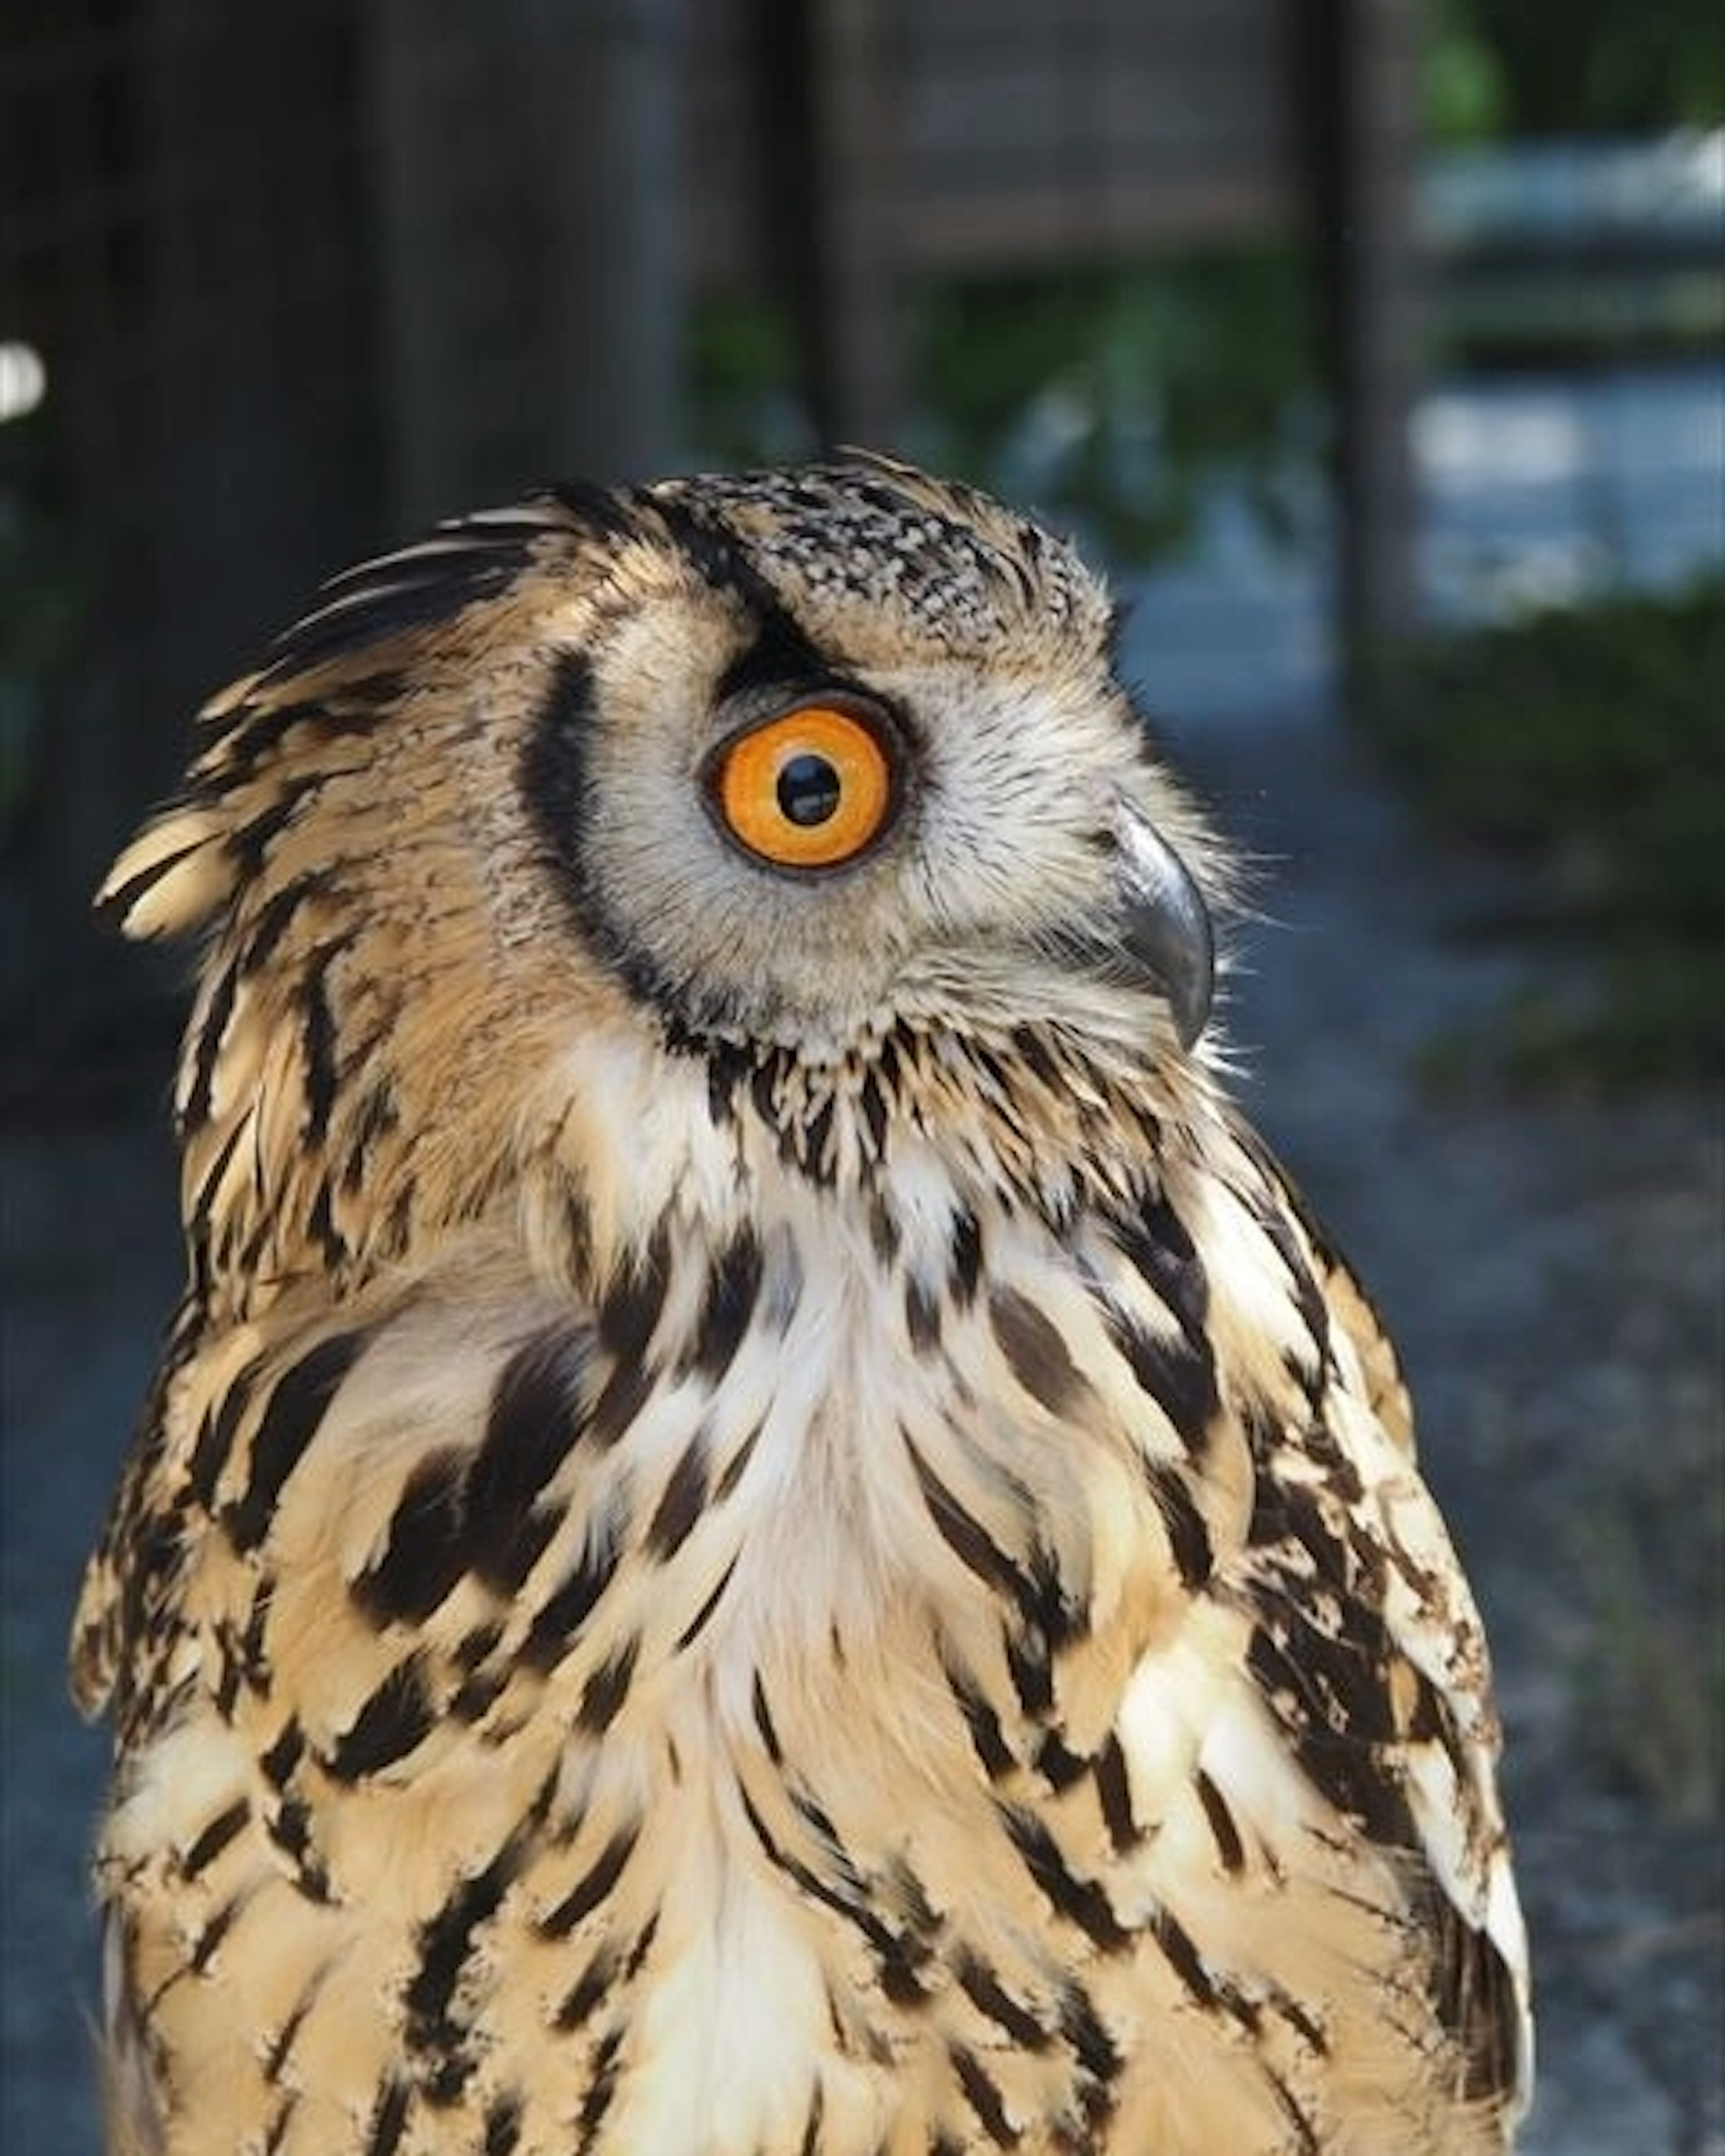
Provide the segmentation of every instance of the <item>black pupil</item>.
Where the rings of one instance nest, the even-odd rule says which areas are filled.
[[[832,817],[839,804],[841,785],[839,772],[826,758],[813,752],[800,752],[788,759],[778,773],[776,788],[778,804],[788,822],[805,828],[823,824]]]

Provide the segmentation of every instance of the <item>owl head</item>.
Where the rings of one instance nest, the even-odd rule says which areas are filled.
[[[492,1221],[554,1159],[576,1209],[616,1219],[630,1172],[721,1183],[760,1157],[829,1187],[875,1178],[896,1151],[1043,1184],[1120,1142],[1097,1119],[1145,1117],[1201,1055],[1228,868],[1116,674],[1114,613],[1104,589],[1065,545],[983,495],[893,463],[865,459],[798,471],[679,480],[627,490],[562,488],[439,526],[420,543],[337,577],[251,673],[208,704],[185,788],[120,858],[100,900],[129,935],[202,933],[204,951],[177,1095],[193,1260],[207,1282],[375,1264],[429,1232]]]

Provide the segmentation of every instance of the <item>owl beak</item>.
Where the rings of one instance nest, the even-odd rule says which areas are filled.
[[[1204,1031],[1213,1004],[1215,971],[1214,936],[1209,910],[1196,881],[1181,858],[1153,826],[1130,809],[1122,808],[1117,825],[1123,882],[1118,931],[1122,954],[1166,1001],[1182,1046],[1191,1049]]]

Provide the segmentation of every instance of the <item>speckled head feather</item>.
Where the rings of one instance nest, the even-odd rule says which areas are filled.
[[[180,2156],[952,2156],[970,2150],[1438,2155],[1505,2148],[1526,2089],[1524,1949],[1492,1780],[1497,1737],[1478,1620],[1413,1457],[1405,1393],[1372,1306],[1226,1101],[1206,1021],[1232,870],[1117,680],[1107,594],[1067,547],[985,497],[877,459],[793,472],[543,493],[351,572],[203,715],[187,786],[116,865],[103,902],[128,933],[203,939],[177,1093],[189,1288],[77,1620],[79,1696],[114,1712],[121,1754],[96,1866],[107,1939],[113,2146]]]

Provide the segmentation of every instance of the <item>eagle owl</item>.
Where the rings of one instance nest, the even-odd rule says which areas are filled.
[[[1229,1097],[1205,1030],[1230,865],[1118,680],[1106,593],[1064,544],[985,498],[896,465],[863,459],[809,470],[544,492],[348,572],[204,714],[185,787],[120,859],[103,901],[130,935],[197,934],[203,951],[176,1092],[188,1285],[76,1620],[77,1694],[114,1717],[117,1762],[99,1847],[110,2145],[133,2156],[1460,2156],[1507,2147],[1527,2079],[1523,1940],[1493,1778],[1498,1739],[1478,1619],[1414,1458],[1398,1365],[1367,1298]]]

